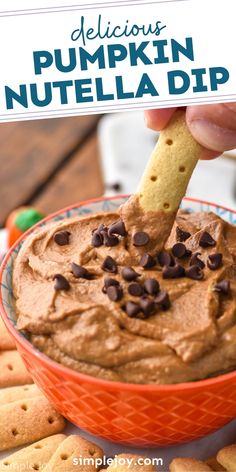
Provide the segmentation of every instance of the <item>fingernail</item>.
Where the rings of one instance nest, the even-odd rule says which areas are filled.
[[[236,147],[236,131],[225,128],[220,127],[214,123],[210,122],[206,120],[194,120],[189,123],[188,124],[191,132],[194,138],[201,144],[206,148],[211,150],[223,152],[227,150],[232,149]]]

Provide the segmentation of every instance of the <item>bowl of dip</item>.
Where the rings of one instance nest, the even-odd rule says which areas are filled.
[[[77,426],[92,434],[114,442],[135,446],[161,446],[187,442],[208,435],[232,420],[236,415],[236,372],[234,368],[234,349],[230,350],[236,329],[227,297],[222,296],[219,302],[223,315],[213,324],[203,316],[204,304],[200,295],[195,300],[193,309],[186,310],[188,299],[182,302],[183,309],[182,332],[178,331],[178,318],[171,318],[173,337],[168,335],[157,349],[147,335],[138,333],[139,325],[146,329],[142,317],[137,320],[130,316],[132,333],[128,333],[128,325],[122,328],[122,346],[113,332],[113,323],[110,317],[108,325],[103,325],[106,318],[93,307],[83,307],[89,313],[83,322],[85,327],[85,337],[80,346],[72,340],[77,336],[76,330],[70,322],[73,310],[77,317],[78,308],[73,307],[64,326],[61,318],[51,320],[58,329],[55,337],[50,338],[47,324],[39,336],[37,329],[37,321],[50,294],[50,286],[43,294],[41,284],[38,288],[38,295],[30,307],[33,323],[25,317],[20,331],[16,327],[19,305],[13,294],[13,267],[25,240],[35,239],[32,263],[36,261],[39,249],[37,235],[45,231],[49,234],[54,223],[66,233],[63,225],[79,217],[92,217],[96,214],[115,213],[120,205],[126,201],[127,197],[119,196],[98,199],[81,203],[62,210],[46,218],[21,237],[8,253],[1,266],[1,293],[0,308],[3,321],[14,339],[18,350],[34,381],[60,413]],[[186,198],[182,203],[182,209],[193,215],[197,212],[212,213],[232,225],[236,225],[236,212],[210,203]],[[191,277],[186,281],[169,288],[170,298],[175,304],[180,288],[185,293],[197,284]],[[83,298],[91,289],[89,277],[85,277],[86,281],[81,289],[80,302],[84,302]],[[34,284],[27,283],[22,276],[20,283],[26,283],[27,304],[34,291]],[[102,334],[92,329],[89,319],[96,323],[100,318],[103,328]],[[62,314],[61,307],[75,300],[73,292],[68,302],[65,294],[61,299],[58,313]],[[186,327],[195,318],[197,338]],[[40,271],[50,272],[52,264],[44,260]],[[211,275],[215,287],[217,271],[213,269]],[[235,286],[231,285],[230,301],[235,296]],[[44,242],[47,251],[52,252],[47,238]],[[22,263],[27,265],[27,254],[23,252]],[[60,254],[52,259],[56,269]],[[182,359],[177,361],[171,354],[176,352]],[[158,364],[158,351],[162,357],[162,365]],[[61,283],[61,278],[57,276],[53,283]],[[229,233],[229,245],[234,244]],[[58,343],[59,351],[55,348],[54,340]],[[159,313],[163,318],[168,310]],[[107,277],[114,277],[113,273],[106,273]],[[111,293],[113,297],[118,295],[116,290]],[[214,226],[214,216],[209,224]],[[218,341],[218,331],[223,333]],[[195,314],[199,311],[199,321]],[[223,280],[228,277],[222,273]],[[27,335],[31,329],[31,338]],[[191,221],[193,226],[194,215]],[[224,259],[228,257],[225,252]]]

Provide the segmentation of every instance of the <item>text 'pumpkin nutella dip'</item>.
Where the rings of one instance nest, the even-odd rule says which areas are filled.
[[[115,213],[103,213],[80,218],[68,219],[45,228],[27,238],[16,259],[13,274],[13,284],[17,315],[17,328],[27,332],[32,344],[54,360],[82,373],[110,380],[137,383],[149,383],[168,384],[200,379],[233,369],[236,364],[236,229],[212,213],[189,213],[177,211],[190,177],[202,149],[193,139],[187,129],[183,112],[176,112],[169,126],[162,132],[158,145],[151,158],[137,193]]]

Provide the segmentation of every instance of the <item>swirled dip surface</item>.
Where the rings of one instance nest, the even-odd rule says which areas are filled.
[[[175,383],[199,379],[232,369],[236,366],[236,229],[212,213],[178,213],[165,249],[171,257],[172,270],[164,254],[166,266],[163,270],[163,260],[157,256],[164,247],[159,237],[162,230],[162,219],[156,214],[143,214],[135,200],[131,212],[128,205],[120,209],[119,213],[100,214],[66,220],[47,227],[27,238],[16,259],[13,276],[14,291],[19,330],[24,330],[29,334],[31,342],[40,350],[53,359],[75,370],[97,377],[118,381],[137,383]],[[124,236],[110,232],[110,236],[119,239],[114,246],[105,245],[104,240],[109,244],[108,229],[120,217],[128,234]],[[141,266],[140,257],[148,254],[155,258],[148,269]],[[108,292],[104,285],[104,279],[114,278],[120,285]],[[124,279],[124,267],[133,268],[138,275],[129,281]],[[200,270],[188,268],[199,265],[195,258],[202,261]],[[115,262],[115,267],[107,262],[107,255]],[[136,234],[141,231],[148,235],[148,241],[142,236]],[[176,272],[176,263],[183,268],[182,272]],[[126,269],[126,278],[132,278],[130,271]],[[159,287],[154,283],[146,279],[154,279],[159,282]],[[184,244],[187,252],[181,256]],[[137,283],[136,288],[130,289],[130,285]],[[81,273],[81,267],[88,270]],[[181,245],[173,248],[178,241]],[[99,245],[94,246],[95,239]]]

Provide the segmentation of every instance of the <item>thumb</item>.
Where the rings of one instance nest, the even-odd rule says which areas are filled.
[[[218,152],[218,154],[231,149],[236,148],[236,103],[227,103],[225,104],[220,104],[191,106],[187,108],[186,117],[188,126],[195,139],[207,149]]]

